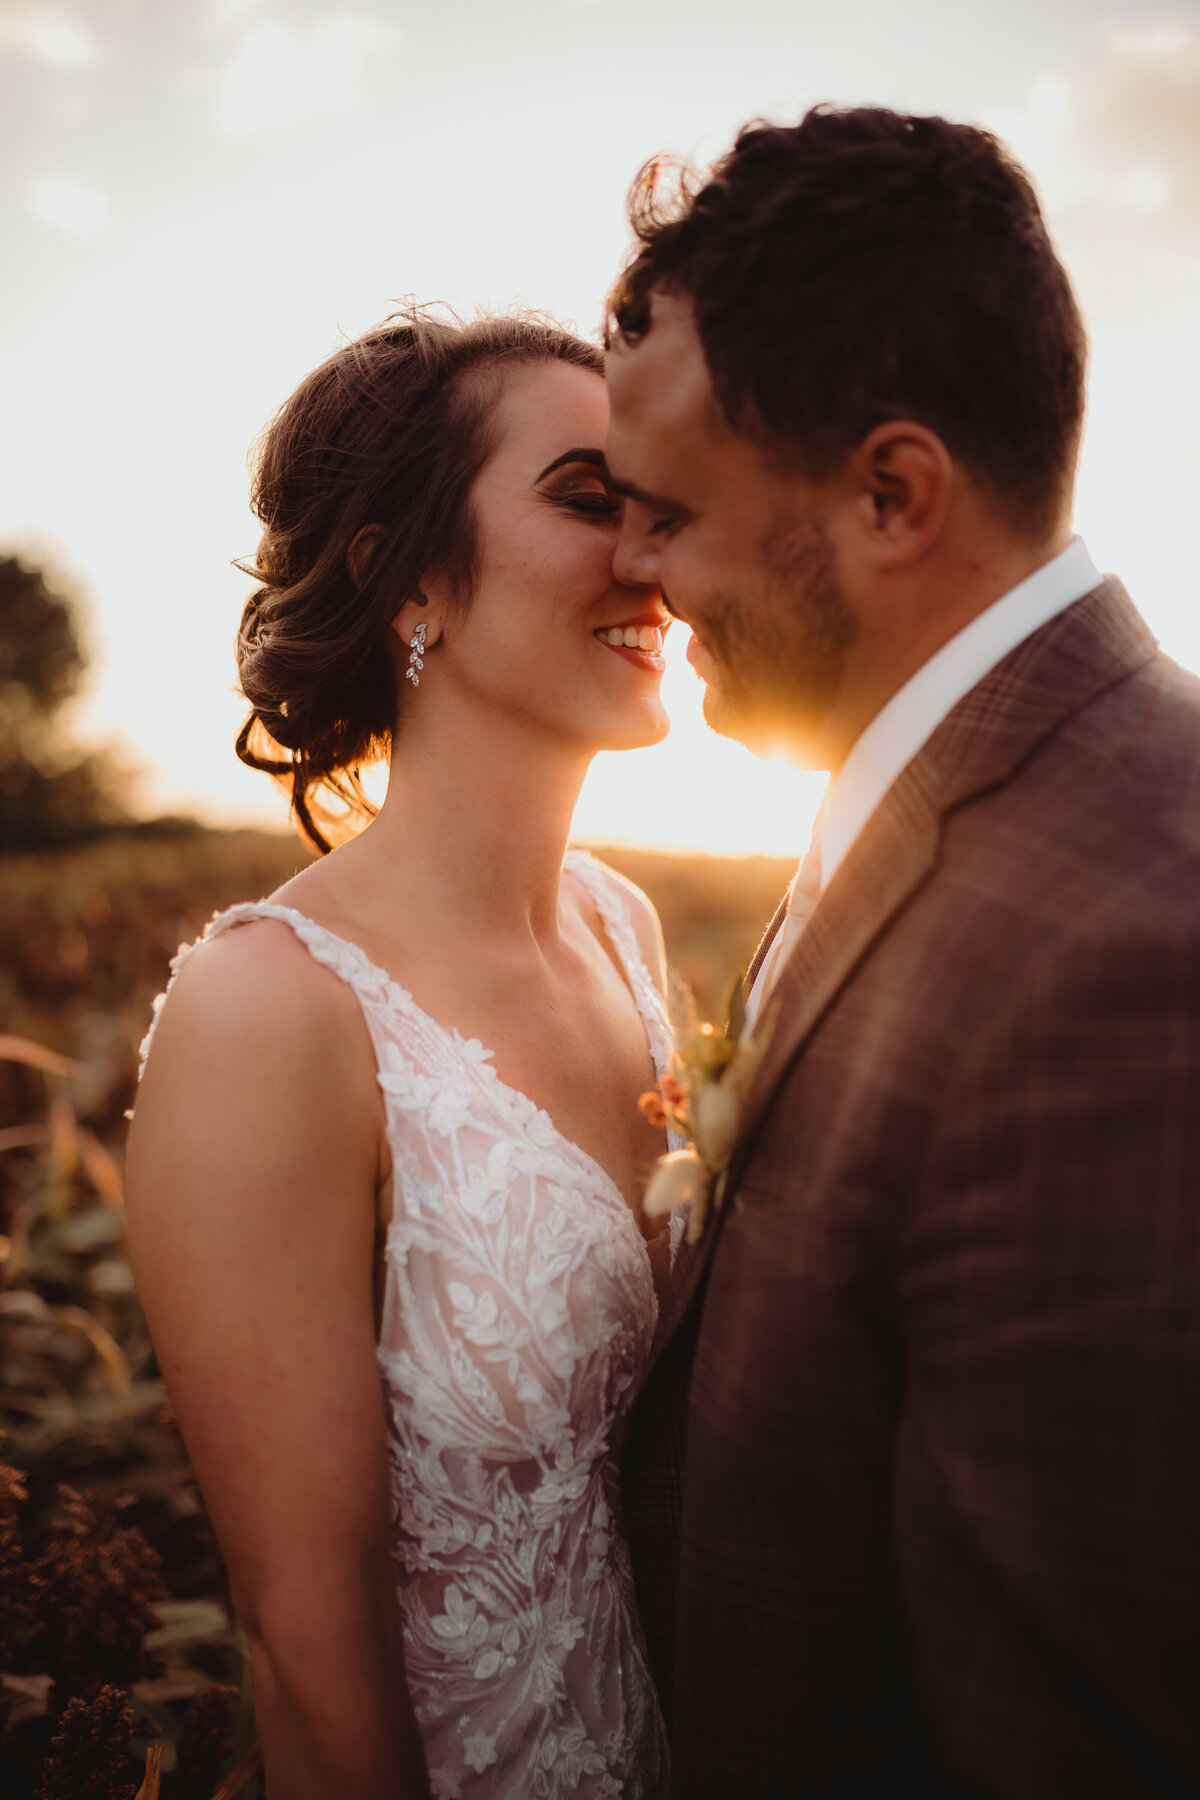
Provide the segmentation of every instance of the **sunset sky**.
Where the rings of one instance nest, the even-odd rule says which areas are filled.
[[[1200,670],[1200,611],[1195,554],[1200,480],[1200,1],[994,0],[818,0],[427,0],[331,7],[316,0],[79,0],[61,5],[0,2],[0,550],[44,562],[82,598],[95,667],[77,722],[90,737],[118,742],[141,771],[145,809],[194,809],[211,822],[285,822],[284,800],[231,753],[243,706],[232,691],[232,638],[247,582],[229,564],[257,539],[246,501],[246,447],[300,375],[407,292],[465,307],[525,300],[595,332],[603,295],[627,246],[623,193],[640,163],[660,149],[710,159],[752,115],[791,121],[814,101],[875,102],[984,122],[1003,134],[1032,169],[1090,325],[1094,366],[1077,519],[1097,563],[1120,574],[1171,654]],[[676,730],[657,750],[598,760],[576,816],[583,837],[789,853],[803,845],[822,779],[753,760],[705,731],[677,630],[666,691]]]

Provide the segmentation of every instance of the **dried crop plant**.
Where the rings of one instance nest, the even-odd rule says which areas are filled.
[[[68,1703],[52,1739],[35,1800],[135,1800],[135,1783],[130,1777],[129,1748],[135,1722],[127,1693],[111,1685],[103,1687],[91,1702],[77,1697]]]
[[[0,1060],[19,1065],[27,1099],[32,1082],[43,1084],[42,1104],[0,1131],[7,1177],[0,1187],[0,1404],[11,1440],[0,1470],[0,1791],[10,1800],[209,1800],[248,1800],[257,1792],[253,1751],[228,1773],[252,1739],[252,1710],[240,1693],[246,1662],[229,1617],[224,1575],[164,1395],[127,1268],[119,1164],[76,1105],[88,1082],[79,1065],[24,1039],[0,1036]]]

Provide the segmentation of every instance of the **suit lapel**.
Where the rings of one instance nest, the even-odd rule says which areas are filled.
[[[727,1176],[722,1207],[713,1213],[699,1245],[685,1247],[679,1254],[660,1318],[659,1337],[665,1342],[685,1312],[711,1260],[741,1174],[776,1091],[796,1055],[859,962],[908,899],[918,890],[936,863],[940,823],[918,780],[893,789],[814,911],[782,969],[764,1013],[775,1018],[765,1054],[746,1097],[741,1137]]]
[[[875,813],[815,909],[787,959],[764,1010],[775,1017],[765,1053],[745,1100],[737,1156],[730,1168],[726,1190],[732,1190],[780,1080],[795,1055],[862,958],[936,865],[941,820],[917,771],[916,778],[901,778]]]
[[[689,1309],[713,1257],[738,1184],[774,1098],[791,1065],[835,997],[873,945],[935,870],[945,815],[978,794],[1009,781],[1038,747],[1088,702],[1154,656],[1156,643],[1119,583],[1111,578],[1016,648],[957,705],[893,785],[863,830],[814,911],[784,966],[767,1007],[776,1014],[770,1042],[745,1102],[742,1132],[728,1172],[724,1199],[699,1244],[681,1249],[664,1302],[651,1361],[656,1360]],[[755,973],[783,916],[781,905],[751,967]]]
[[[743,991],[748,999],[762,964],[786,916],[790,887],[785,892],[759,943],[749,966],[743,978]]]

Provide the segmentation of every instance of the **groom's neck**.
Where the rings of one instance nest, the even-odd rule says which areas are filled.
[[[860,628],[849,655],[837,705],[824,722],[821,747],[822,765],[835,774],[871,721],[926,663],[978,617],[1067,547],[1074,532],[1066,511],[1050,530],[1035,539],[988,527],[987,523],[965,518],[918,563],[852,597]]]

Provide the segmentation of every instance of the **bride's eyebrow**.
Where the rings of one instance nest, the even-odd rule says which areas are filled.
[[[576,447],[565,452],[547,465],[536,478],[537,483],[562,466],[574,463],[588,464],[606,472],[606,463],[603,451],[595,448],[583,447]]]

